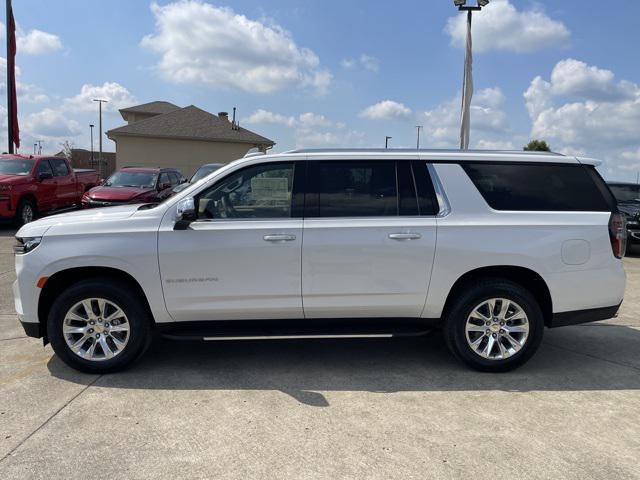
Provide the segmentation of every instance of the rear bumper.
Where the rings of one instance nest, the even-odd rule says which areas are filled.
[[[549,327],[554,328],[593,322],[610,319],[616,317],[621,304],[608,307],[557,313],[553,314]]]

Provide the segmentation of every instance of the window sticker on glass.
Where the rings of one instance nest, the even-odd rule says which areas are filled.
[[[289,200],[289,195],[288,180],[286,177],[276,178],[265,178],[255,177],[251,179],[251,196],[256,201],[276,201]]]

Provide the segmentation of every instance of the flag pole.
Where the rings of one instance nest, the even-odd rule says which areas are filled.
[[[11,43],[10,26],[12,14],[12,9],[11,0],[6,0],[6,43],[7,53],[6,57],[7,61],[7,112],[8,120],[7,124],[8,128],[8,153],[13,154],[14,152],[13,123],[13,111],[14,107],[13,102],[13,84],[12,71],[11,64],[15,61],[12,55],[11,48]]]

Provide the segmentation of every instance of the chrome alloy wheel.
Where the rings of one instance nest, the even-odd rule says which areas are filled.
[[[521,306],[511,300],[502,298],[493,298],[483,302],[475,307],[467,319],[465,327],[465,336],[468,344],[475,353],[485,359],[492,360],[502,360],[511,357],[523,348],[529,336],[529,321],[525,312]]]
[[[63,323],[63,333],[67,346],[77,355],[85,360],[96,361],[108,360],[118,355],[125,349],[130,337],[130,324],[123,310],[113,302],[100,298],[88,298],[73,305],[66,314]]]
[[[27,203],[22,207],[21,216],[22,223],[25,224],[32,222],[34,218],[34,213],[33,209],[31,205]]]

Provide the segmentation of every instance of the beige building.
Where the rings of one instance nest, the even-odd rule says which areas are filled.
[[[181,108],[168,102],[153,102],[120,110],[121,115],[128,124],[107,132],[107,136],[116,143],[116,167],[131,166],[177,167],[188,178],[202,165],[208,163],[226,163],[242,157],[254,147],[264,152],[276,145],[273,141],[241,127],[229,120],[226,111],[215,115],[193,106]]]

